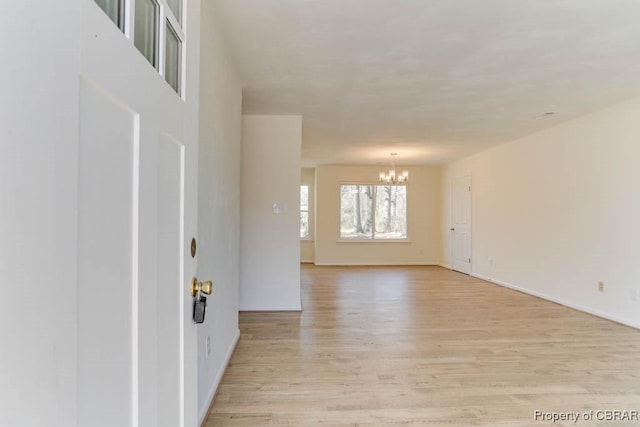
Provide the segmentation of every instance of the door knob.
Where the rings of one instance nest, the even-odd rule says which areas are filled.
[[[213,285],[212,281],[208,281],[200,282],[195,276],[192,280],[191,291],[191,295],[195,298],[199,291],[200,292],[209,296],[212,292]]]
[[[200,283],[200,288],[201,292],[207,295],[211,295],[213,287],[213,285],[212,281],[206,281]]]

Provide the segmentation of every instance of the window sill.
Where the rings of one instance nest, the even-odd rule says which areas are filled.
[[[313,242],[314,240],[313,238],[309,237],[307,238],[300,238],[300,241],[303,242]]]
[[[385,244],[389,243],[402,244],[410,244],[413,242],[409,239],[339,239],[335,242],[342,245],[343,243],[350,244],[378,244],[380,243]]]

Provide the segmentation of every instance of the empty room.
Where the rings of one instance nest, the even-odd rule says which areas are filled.
[[[373,1],[319,2],[222,2],[216,3],[222,27],[243,80],[241,271],[239,302],[241,337],[209,415],[209,425],[569,425],[621,425],[637,423],[640,395],[640,270],[638,266],[640,202],[636,186],[639,181],[640,96],[640,28],[631,16],[638,5],[632,2]],[[300,205],[299,243],[287,230],[297,226]]]
[[[0,427],[426,426],[640,426],[640,110],[640,1],[628,0],[71,0],[63,2],[13,2],[2,32],[6,63],[0,70],[3,97],[0,120],[4,156],[0,156]]]

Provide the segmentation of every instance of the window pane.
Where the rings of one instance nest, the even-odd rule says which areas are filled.
[[[171,85],[178,94],[180,94],[180,81],[181,59],[180,60],[181,52],[181,43],[168,21],[166,22],[166,50],[165,77],[166,81]]]
[[[375,229],[375,239],[405,239],[407,236],[406,211],[406,186],[399,186],[395,185],[383,186],[377,185],[376,190]]]
[[[300,215],[300,238],[308,238],[310,237],[309,228],[309,213],[307,212],[301,212]]]
[[[157,68],[157,51],[158,29],[158,19],[159,8],[155,0],[135,0],[135,25],[134,44],[138,49],[153,66]]]
[[[340,239],[371,239],[373,230],[372,223],[372,213],[373,185],[341,185],[340,192]]]
[[[304,185],[300,185],[300,211],[301,215],[300,232],[300,238],[310,238],[309,223],[309,217],[308,194],[308,186]]]
[[[109,17],[119,28],[122,28],[121,11],[121,0],[94,0],[98,5]]]
[[[301,205],[300,209],[303,211],[308,211],[308,186],[304,185],[300,187],[300,205]]]
[[[167,3],[170,9],[177,20],[181,23],[182,4],[182,0],[167,0]]]

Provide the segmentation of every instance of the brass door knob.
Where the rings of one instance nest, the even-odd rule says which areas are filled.
[[[200,288],[201,292],[207,295],[211,295],[212,291],[213,285],[212,281],[206,281],[200,283]]]
[[[212,281],[199,282],[197,278],[195,277],[192,279],[191,292],[192,297],[196,297],[199,291],[207,295],[209,295],[212,293],[213,285]]]

